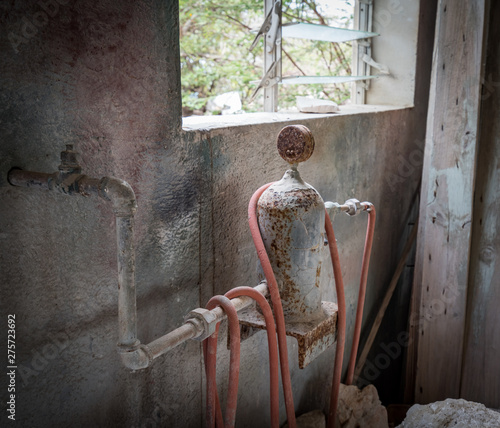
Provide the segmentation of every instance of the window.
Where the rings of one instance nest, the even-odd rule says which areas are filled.
[[[264,111],[276,111],[278,104],[278,95],[277,82],[285,84],[303,84],[336,85],[348,82],[358,82],[353,92],[357,103],[365,103],[365,91],[368,86],[367,81],[377,76],[369,75],[370,67],[374,66],[382,72],[387,72],[385,68],[371,59],[371,38],[378,34],[371,32],[373,11],[372,0],[358,0],[354,12],[350,1],[332,1],[322,4],[318,2],[301,2],[307,4],[310,9],[302,16],[287,23],[283,23],[280,15],[290,15],[280,10],[281,6],[280,0],[265,0],[266,19],[258,34],[265,32],[264,61],[265,74],[259,85],[264,87]],[[335,48],[335,55],[341,65],[333,73],[327,61],[328,74],[322,76],[317,72],[318,64],[313,61],[313,74],[307,74],[295,64],[294,60],[282,48],[282,40],[287,38],[305,39],[317,41],[312,49],[313,55],[320,52],[324,60],[325,50],[330,49],[330,58],[332,58],[331,50]],[[328,26],[325,18],[321,13],[321,8],[332,4],[338,16],[344,12],[344,19],[346,10],[342,6],[351,8],[350,15],[352,21],[353,16],[355,29],[338,26]],[[282,75],[280,65],[284,52],[301,73],[300,77]],[[354,57],[356,60],[354,69],[357,73],[352,76],[351,61],[347,61],[344,51],[338,44],[355,41]],[[327,42],[327,49],[321,49],[320,42]],[[314,22],[312,18],[316,18],[319,22]]]
[[[180,0],[180,31],[183,98],[183,116],[194,114],[222,114],[238,112],[277,111],[294,111],[296,95],[305,95],[316,98],[330,99],[338,103],[411,105],[413,101],[416,36],[420,3],[408,0],[284,0],[280,3],[273,0]],[[271,10],[281,13],[281,32],[274,37],[261,37],[252,50],[252,40]],[[270,83],[281,82],[262,89],[252,97],[262,78],[271,68]],[[274,50],[264,45],[264,40],[277,44]],[[388,78],[374,78],[389,74]]]
[[[237,91],[242,101],[244,111],[262,111],[265,100],[264,91],[259,91],[255,99],[251,98],[263,76],[266,65],[264,44],[261,37],[256,43],[254,49],[250,50],[255,34],[252,30],[259,29],[264,21],[264,0],[228,0],[223,3],[216,0],[209,1],[180,0],[180,11],[181,64],[184,114],[217,112],[217,107],[214,103],[215,95],[225,93],[225,98]],[[273,86],[276,96],[272,102],[276,106],[279,92],[279,103],[281,110],[295,106],[295,95],[307,95],[319,98],[332,99],[340,104],[345,103],[350,98],[350,86],[342,83],[351,72],[352,47],[350,42],[342,44],[319,40],[309,40],[287,37],[298,29],[307,35],[316,26],[328,24],[345,29],[353,28],[354,0],[284,0],[279,11],[283,17],[284,28],[281,49],[275,49],[284,60],[274,65],[276,70],[282,71],[283,84]],[[318,76],[333,76],[340,76],[336,82],[318,83]],[[310,76],[308,81],[304,76]]]

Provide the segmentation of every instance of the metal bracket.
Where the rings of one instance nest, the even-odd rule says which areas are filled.
[[[273,51],[275,45],[280,44],[281,42],[279,27],[280,27],[280,20],[281,0],[276,0],[272,8],[268,12],[264,21],[257,33],[251,45],[249,50],[252,51],[256,46],[258,41],[261,37],[265,35],[266,39],[267,52],[270,53]]]
[[[298,343],[299,368],[303,369],[324,351],[329,347],[335,343],[336,339],[337,314],[338,310],[337,303],[322,301],[323,316],[319,319],[303,322],[285,322],[286,335],[291,336],[296,338]],[[257,329],[266,329],[264,316],[253,306],[244,310],[239,313],[240,324],[248,326]]]
[[[280,82],[281,78],[278,76],[271,77],[274,73],[275,75],[275,70],[278,64],[278,61],[274,61],[270,68],[269,69],[265,74],[259,83],[259,84],[252,95],[251,100],[253,100],[258,92],[261,88],[265,88],[264,89],[272,87],[278,83]]]
[[[374,61],[372,57],[366,54],[362,55],[362,60],[367,64],[376,69],[381,73],[386,75],[390,74],[390,72],[389,68],[385,65]]]
[[[281,7],[281,1],[277,0],[274,4],[270,12],[271,14],[271,26],[269,30],[266,35],[266,49],[268,53],[271,53],[277,46],[281,44],[281,21],[280,17]]]

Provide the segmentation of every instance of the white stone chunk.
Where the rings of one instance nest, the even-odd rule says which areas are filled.
[[[307,97],[297,96],[296,99],[297,107],[301,113],[333,113],[341,111],[338,106],[335,102],[328,100],[324,100],[311,98]]]
[[[483,404],[467,401],[463,399],[446,399],[446,400],[425,405],[420,405],[416,404],[410,408],[404,421],[398,428],[440,428],[444,427],[463,428],[496,428],[500,427],[500,414],[496,411],[486,408]]]
[[[380,402],[376,388],[372,385],[367,386],[361,390],[354,385],[347,386],[341,383],[337,413],[341,428],[388,428],[388,421],[387,410]]]

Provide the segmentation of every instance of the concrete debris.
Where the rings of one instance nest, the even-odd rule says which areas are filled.
[[[315,99],[307,97],[297,96],[296,99],[297,107],[300,112],[307,113],[334,113],[340,110],[338,106],[335,102],[328,100]]]
[[[338,408],[337,412],[339,425],[342,428],[386,428],[389,426],[386,408],[381,405],[376,388],[372,385],[368,385],[362,391],[354,385],[347,386],[341,383],[340,390]]]
[[[326,420],[325,416],[321,410],[314,410],[304,414],[296,418],[297,428],[326,428]],[[288,424],[285,424],[283,428],[288,428]]]
[[[226,115],[242,113],[242,105],[240,96],[238,91],[233,91],[231,92],[223,93],[208,101],[207,106],[207,112],[216,112],[220,111],[222,115]]]
[[[467,401],[463,399],[445,399],[447,400],[424,405],[420,405],[416,404],[410,408],[404,421],[398,428],[444,428],[448,427],[459,428],[496,428],[500,427],[500,413],[486,408],[483,404]]]

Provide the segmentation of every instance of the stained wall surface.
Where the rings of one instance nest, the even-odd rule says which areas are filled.
[[[208,298],[238,285],[256,285],[256,256],[247,227],[247,204],[252,192],[266,182],[280,178],[286,166],[274,150],[275,139],[284,122],[197,131],[181,131],[178,10],[176,1],[47,0],[36,3],[21,1],[1,4],[0,175],[0,315],[5,327],[8,313],[16,315],[16,422],[25,426],[41,427],[78,426],[150,426],[201,427],[204,403],[203,368],[199,342],[188,342],[158,359],[150,369],[132,373],[122,366],[117,353],[117,309],[116,240],[112,210],[105,201],[9,186],[6,177],[12,167],[44,172],[57,171],[59,152],[70,142],[78,150],[84,173],[91,177],[116,176],[129,182],[136,192],[138,207],[135,235],[138,320],[138,336],[145,344],[180,325],[186,312],[207,302]],[[425,127],[429,48],[417,63],[416,108],[303,120],[316,137],[316,152],[301,169],[304,178],[327,199],[342,202],[350,196],[373,202],[379,209],[367,298],[366,319],[373,313],[395,266],[411,198],[417,188],[421,165],[415,153],[421,153]],[[261,332],[244,342],[239,393],[238,427],[265,426],[269,417],[266,338]],[[334,352],[331,348],[304,370],[297,369],[296,344],[289,340],[295,400],[298,413],[317,408],[326,409]],[[348,309],[348,338],[352,331],[366,218],[337,218],[334,223],[341,255]],[[1,425],[6,427],[7,378],[0,380]],[[224,390],[227,355],[221,338],[220,386]],[[2,359],[5,363],[7,328],[0,329]],[[334,300],[333,283],[324,298]]]

